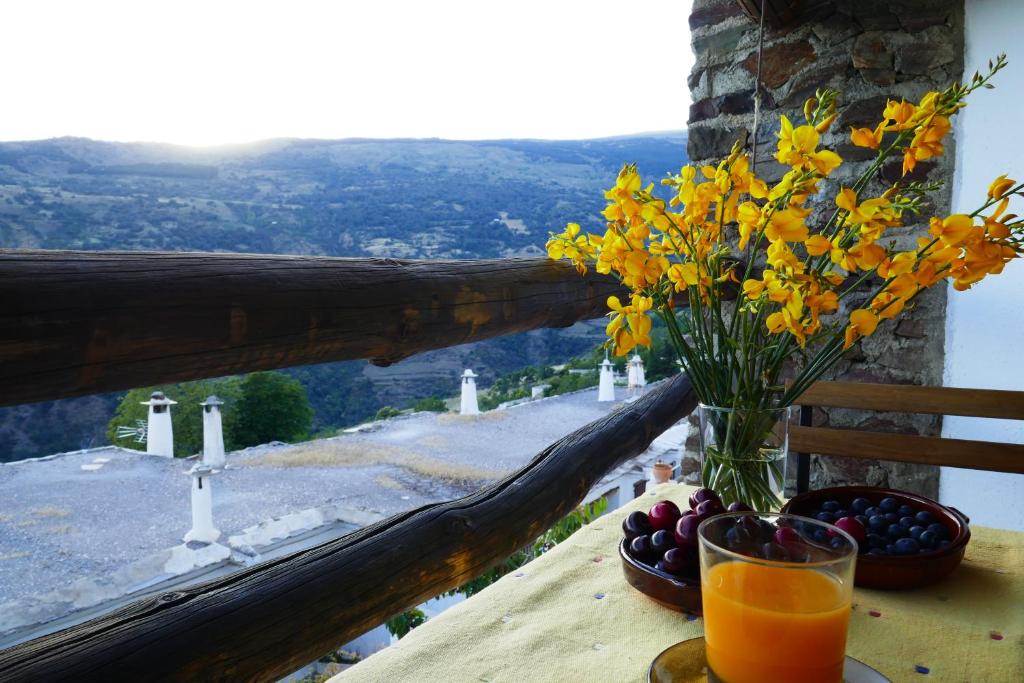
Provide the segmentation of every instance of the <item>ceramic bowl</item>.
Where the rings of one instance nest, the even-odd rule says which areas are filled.
[[[926,510],[949,530],[950,543],[946,546],[932,551],[908,556],[879,556],[859,554],[856,565],[855,585],[867,588],[894,590],[915,588],[937,582],[951,573],[961,562],[970,536],[969,519],[958,510],[913,493],[883,488],[862,486],[850,486],[820,489],[795,496],[782,508],[782,512],[808,516],[827,500],[835,500],[847,507],[855,498],[862,497],[876,505],[884,498],[891,497],[896,499],[900,505],[907,504],[919,510]]]
[[[642,563],[631,557],[628,552],[628,540],[622,539],[619,546],[619,552],[622,562],[624,576],[629,584],[662,605],[677,611],[701,615],[701,595],[699,575],[691,577],[680,577],[663,572]]]

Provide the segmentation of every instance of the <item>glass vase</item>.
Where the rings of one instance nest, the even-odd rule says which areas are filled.
[[[735,502],[742,502],[758,512],[772,512],[782,507],[785,484],[790,408],[752,409],[733,409],[700,404],[698,409],[700,429],[701,484],[717,493],[725,506]]]

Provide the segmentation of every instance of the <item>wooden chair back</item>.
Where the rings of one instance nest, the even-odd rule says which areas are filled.
[[[812,411],[815,406],[875,411],[948,415],[1024,420],[1024,391],[1009,391],[902,385],[818,381],[800,397],[800,425],[790,427],[790,449],[798,453],[797,492],[808,491],[810,453],[1017,473],[1024,473],[1024,445],[812,426]]]

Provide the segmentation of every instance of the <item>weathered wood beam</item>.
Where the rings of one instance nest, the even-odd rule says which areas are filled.
[[[581,277],[569,264],[542,258],[465,261],[369,259],[194,253],[96,252],[0,250],[0,405],[12,405],[180,381],[323,362],[367,358],[384,366],[416,353],[543,327],[561,327],[605,314],[608,295],[623,292],[614,279],[591,272]]]
[[[765,24],[770,28],[781,28],[791,23],[795,15],[795,0],[736,0],[744,13],[756,22],[760,22],[763,8]]]
[[[802,405],[846,408],[864,410],[982,417],[1024,420],[1024,392],[1016,391],[870,383],[827,381],[818,381],[811,385],[801,396],[798,402]]]
[[[655,437],[694,410],[697,401],[687,378],[680,374],[634,403],[624,406],[552,444],[519,472],[470,496],[401,514],[332,542],[195,587],[133,604],[117,612],[0,652],[0,680],[37,681],[84,680],[121,681],[177,680],[272,681],[297,669],[396,614],[474,578],[531,541],[577,505],[596,482],[620,463],[644,451]]]
[[[1024,474],[1024,445],[904,434],[884,433],[858,430],[801,426],[791,426],[789,447],[796,452],[952,467]]]

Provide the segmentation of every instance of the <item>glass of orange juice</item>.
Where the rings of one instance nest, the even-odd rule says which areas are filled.
[[[698,530],[705,641],[710,681],[729,683],[838,683],[842,681],[857,545],[851,536],[833,525],[793,515],[743,512],[717,515],[702,522]]]

